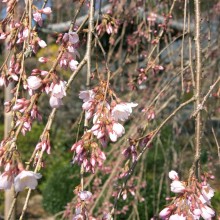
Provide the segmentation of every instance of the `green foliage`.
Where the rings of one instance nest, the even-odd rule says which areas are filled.
[[[17,144],[18,146],[18,148],[22,156],[22,160],[24,161],[28,161],[34,150],[39,140],[39,138],[42,132],[44,127],[42,124],[34,123],[32,127],[32,128],[31,132],[27,132],[25,136],[21,135],[19,136]]]
[[[3,207],[4,203],[4,191],[0,191],[0,213],[4,213],[4,205]]]
[[[79,184],[79,179],[77,170],[78,169],[76,166],[72,167],[69,165],[63,165],[59,163],[52,168],[53,172],[48,178],[47,176],[47,178],[42,191],[43,199],[43,205],[45,209],[51,213],[56,213],[62,210],[64,210],[65,205],[69,202],[70,202],[74,195],[73,192],[74,187]]]
[[[220,191],[215,191],[214,197],[212,199],[212,205],[213,207],[220,216]]]

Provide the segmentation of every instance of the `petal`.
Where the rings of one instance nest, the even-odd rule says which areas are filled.
[[[116,142],[117,140],[117,135],[114,131],[110,131],[112,132],[109,132],[109,137],[112,142]]]

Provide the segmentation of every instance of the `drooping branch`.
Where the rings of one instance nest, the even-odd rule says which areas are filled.
[[[200,26],[201,20],[200,1],[198,0],[194,0],[195,14],[195,48],[196,52],[195,54],[196,58],[195,77],[195,95],[194,93],[195,99],[195,109],[198,109],[201,103],[201,54],[200,31],[201,27]],[[195,150],[194,161],[189,174],[189,180],[191,179],[194,174],[198,179],[200,176],[200,164],[199,164],[201,152],[201,142],[202,124],[201,111],[197,111],[199,112],[196,114],[195,123]]]

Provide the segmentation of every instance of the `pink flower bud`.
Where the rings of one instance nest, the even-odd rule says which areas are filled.
[[[92,156],[90,160],[91,165],[94,167],[96,162],[95,158]]]
[[[40,39],[39,39],[38,43],[41,48],[45,48],[47,45],[45,41]]]
[[[35,74],[39,74],[41,71],[38,69],[33,69],[32,71],[32,75],[34,73]]]
[[[48,62],[48,58],[42,57],[41,56],[38,60],[39,62],[44,63]]]
[[[48,73],[48,71],[41,71],[40,75],[41,73],[41,76],[46,76]]]
[[[26,26],[23,31],[23,36],[24,38],[28,38],[29,30]]]
[[[52,11],[50,7],[46,7],[38,11],[44,14],[47,14],[48,15],[52,13]]]

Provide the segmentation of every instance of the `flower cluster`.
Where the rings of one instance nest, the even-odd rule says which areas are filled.
[[[16,148],[17,148],[15,143],[13,139],[7,139],[9,140],[5,140],[1,141],[0,148],[0,166],[5,168],[3,168],[4,172],[0,174],[0,189],[2,189],[7,190],[11,188],[13,183],[16,192],[18,192],[23,191],[26,187],[31,189],[35,189],[38,183],[38,181],[37,180],[41,178],[41,174],[30,171],[24,170],[24,169],[20,161],[19,154]]]
[[[78,63],[78,61],[76,61],[76,56],[80,56],[77,50],[77,48],[79,41],[79,37],[77,33],[75,32],[68,32],[70,33],[65,33],[62,38],[60,37],[58,41],[59,42],[61,41],[64,47],[67,49],[63,54],[59,62],[60,67],[65,69],[69,66],[72,71],[76,70]]]
[[[108,137],[112,142],[116,142],[118,138],[122,136],[125,132],[124,127],[118,121],[124,121],[128,119],[132,112],[132,108],[138,105],[135,103],[122,103],[124,102],[117,103],[113,100],[110,105],[106,100],[102,100],[105,96],[105,83],[103,82],[100,87],[96,88],[92,90],[84,91],[80,91],[79,98],[83,100],[84,103],[82,107],[85,111],[86,119],[91,119],[93,116],[93,125],[91,129],[92,133],[98,138],[103,147],[107,145]]]
[[[100,35],[106,32],[109,34],[117,34],[119,26],[119,22],[113,18],[108,14],[105,14],[101,17],[103,17],[102,22],[102,23],[98,25],[96,29],[98,33],[98,35]]]
[[[45,7],[45,8],[38,10],[40,9],[36,9],[34,13],[33,14],[33,18],[37,23],[39,26],[42,26],[43,23],[42,14],[46,15],[50,15],[52,12],[51,8],[49,7]]]
[[[26,98],[22,98],[20,99],[16,99],[18,100],[13,99],[10,101],[4,103],[6,110],[6,112],[8,112],[12,110],[14,112],[14,116],[16,119],[15,127],[19,127],[21,124],[21,132],[24,136],[26,133],[26,132],[31,130],[32,126],[33,120],[38,119],[40,122],[42,119],[42,117],[38,109],[37,105],[34,104],[31,110],[30,111],[29,115],[23,115],[20,113],[24,113],[28,108],[31,103],[30,100],[24,99]]]
[[[208,174],[202,176],[202,180],[201,184],[195,177],[191,180],[190,184],[180,181],[178,175],[175,171],[169,171],[169,177],[172,181],[171,186],[171,191],[177,194],[174,198],[171,204],[162,210],[159,215],[161,219],[178,220],[184,220],[191,219],[198,220],[201,218],[208,220],[215,216],[215,212],[210,206],[210,200],[214,195],[214,191],[207,182],[208,177],[209,179],[214,177]]]
[[[90,171],[94,172],[95,166],[102,166],[103,162],[106,158],[105,154],[100,150],[99,145],[106,147],[109,140],[115,142],[126,132],[123,126],[119,121],[126,121],[132,113],[132,108],[137,106],[137,103],[132,103],[120,102],[114,93],[110,88],[105,88],[108,86],[106,82],[102,81],[100,85],[91,90],[81,91],[78,97],[84,101],[82,107],[85,112],[85,116],[86,120],[91,120],[93,124],[90,130],[87,130],[80,140],[73,145],[71,149],[75,154],[73,159],[73,163],[76,162],[83,165],[86,171]]]
[[[103,163],[106,158],[105,154],[100,149],[96,142],[92,141],[92,133],[90,132],[86,132],[82,137],[80,141],[79,141],[72,145],[71,151],[75,152],[75,155],[72,162],[73,163],[77,162],[80,166],[82,163],[84,167],[86,172],[90,172],[88,171],[94,172],[95,170],[95,166],[97,166],[101,167]]]
[[[73,191],[78,194],[77,195],[77,204],[75,206],[75,212],[72,217],[71,219],[73,220],[88,219],[88,211],[86,207],[86,206],[90,201],[92,197],[92,193],[89,191],[78,191],[77,189]],[[65,218],[70,217],[71,213],[71,211],[66,210],[68,211],[64,213],[64,216]]]
[[[134,140],[130,139],[129,140],[129,147],[127,147],[127,148],[123,150],[122,154],[127,158],[132,158],[132,162],[134,162],[136,159],[137,155],[136,142]]]

